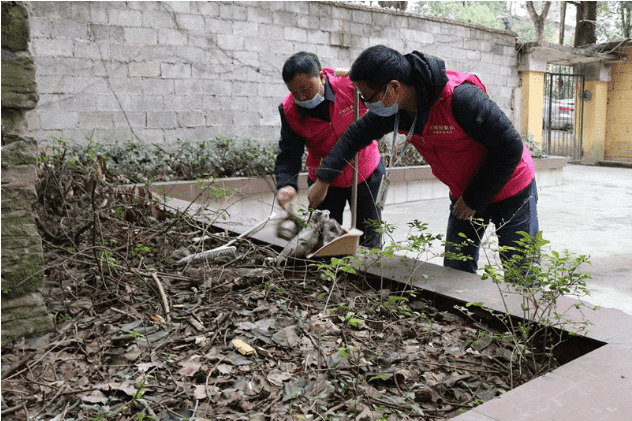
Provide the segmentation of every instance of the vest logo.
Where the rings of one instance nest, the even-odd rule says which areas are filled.
[[[354,108],[352,104],[351,106],[346,107],[339,110],[339,114],[344,116],[351,112],[353,112]]]
[[[438,135],[439,134],[451,134],[455,129],[455,127],[451,125],[430,125],[429,127],[432,132],[432,134]]]

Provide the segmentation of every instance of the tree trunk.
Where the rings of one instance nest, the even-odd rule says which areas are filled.
[[[560,21],[559,42],[560,45],[563,45],[564,40],[565,26],[565,22],[566,10],[567,2],[562,0],[561,4]]]
[[[378,4],[383,8],[394,8],[398,10],[405,11],[407,7],[407,1],[378,1]]]
[[[632,12],[632,1],[623,1],[620,3],[621,23],[622,29],[624,37],[627,39],[631,37],[631,32],[632,26],[631,22]]]
[[[535,35],[537,43],[541,43],[544,39],[544,27],[545,21],[552,1],[546,1],[541,15],[538,15],[536,11],[532,1],[527,1],[526,3],[528,12],[534,24],[535,28]]]
[[[582,1],[575,3],[577,7],[576,27],[574,47],[578,47],[582,46],[591,45],[596,43],[596,29],[597,7],[597,1]]]

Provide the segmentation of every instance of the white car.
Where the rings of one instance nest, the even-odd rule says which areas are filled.
[[[544,97],[543,116],[543,129],[566,130],[573,130],[574,124],[574,99],[551,99],[547,96]],[[551,106],[550,124],[546,124],[549,122],[549,107]]]

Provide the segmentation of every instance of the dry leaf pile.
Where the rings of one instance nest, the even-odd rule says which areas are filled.
[[[244,240],[238,242],[235,256],[175,265],[182,256],[220,246],[229,240],[221,233],[216,233],[198,219],[159,208],[144,191],[112,186],[106,180],[113,178],[97,164],[94,169],[42,166],[36,209],[45,247],[46,275],[45,298],[50,312],[55,315],[56,332],[2,347],[2,419],[81,420],[175,420],[196,419],[223,420],[447,420],[526,381],[534,373],[513,373],[511,361],[517,358],[509,343],[492,338],[493,332],[406,293],[379,287],[364,278],[347,274],[334,284],[324,281],[315,263],[294,260],[280,266],[271,263],[279,251]]]

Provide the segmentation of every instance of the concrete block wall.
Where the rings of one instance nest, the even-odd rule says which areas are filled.
[[[281,122],[276,108],[288,91],[281,79],[281,66],[291,54],[303,50],[316,52],[324,66],[348,67],[364,48],[381,43],[406,53],[415,49],[444,58],[448,68],[477,74],[486,85],[491,96],[515,122],[518,111],[513,109],[518,82],[515,34],[442,19],[391,10],[332,2],[28,2],[31,30],[31,51],[35,60],[40,98],[38,107],[27,114],[29,136],[45,140],[52,135],[80,142],[87,136],[101,143],[126,142],[172,142],[176,139],[212,139],[217,136],[244,136],[277,142]]]

